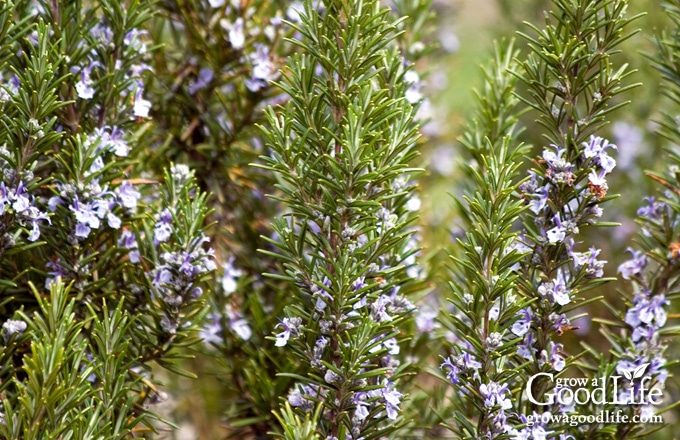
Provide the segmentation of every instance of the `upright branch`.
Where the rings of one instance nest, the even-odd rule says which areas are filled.
[[[326,1],[316,10],[308,0],[297,24],[292,25],[301,37],[296,41],[301,53],[291,57],[280,86],[291,98],[285,107],[268,111],[270,126],[264,129],[271,155],[262,157],[262,166],[277,174],[279,194],[275,196],[289,211],[273,223],[278,237],[271,240],[282,263],[282,273],[269,275],[287,281],[294,293],[278,327],[274,345],[293,351],[300,364],[307,366],[288,396],[288,403],[302,413],[322,407],[316,430],[324,438],[359,438],[392,432],[405,421],[399,419],[399,405],[403,395],[397,390],[398,380],[405,370],[398,363],[400,327],[414,307],[398,291],[408,281],[406,261],[418,250],[407,246],[412,233],[409,228],[415,217],[405,206],[415,188],[410,178],[416,170],[408,166],[416,157],[417,127],[413,120],[414,108],[404,97],[409,84],[404,80],[408,69],[393,42],[396,28],[387,9],[382,9],[378,1]]]
[[[580,294],[603,283],[603,261],[596,259],[601,251],[594,247],[584,250],[574,238],[589,226],[607,226],[599,221],[602,214],[601,205],[614,196],[608,196],[606,177],[617,164],[611,154],[617,147],[596,134],[606,123],[610,113],[627,103],[614,99],[634,85],[623,86],[623,80],[630,74],[624,66],[616,67],[614,62],[617,46],[632,35],[626,31],[630,18],[626,18],[627,2],[608,0],[585,2],[554,0],[555,11],[547,15],[544,29],[532,26],[532,34],[521,34],[528,42],[531,53],[523,64],[523,73],[517,74],[527,87],[529,96],[521,99],[538,113],[538,124],[544,127],[543,135],[549,144],[538,158],[534,159],[529,179],[520,186],[522,196],[529,207],[523,218],[523,242],[527,253],[519,269],[521,295],[532,302],[521,314],[526,325],[518,335],[523,338],[519,353],[526,365],[522,368],[521,384],[526,384],[531,375],[541,372],[557,375],[572,362],[557,338],[573,328],[569,312],[599,298],[583,298]],[[524,414],[530,415],[535,411],[563,414],[576,410],[567,402],[539,408],[530,401],[524,401]],[[543,396],[554,387],[548,379],[531,381],[531,394],[535,401],[543,403]],[[543,429],[562,434],[569,427],[558,423],[550,427],[536,423],[533,429]]]
[[[517,142],[518,101],[513,92],[516,80],[508,71],[518,68],[513,58],[517,55],[511,44],[498,46],[493,64],[483,71],[484,83],[477,95],[478,102],[474,119],[460,140],[468,153],[479,162],[471,161],[464,166],[471,179],[467,195],[457,203],[465,224],[466,236],[457,243],[464,253],[456,259],[450,300],[454,310],[444,322],[456,338],[450,348],[452,354],[445,358],[440,369],[454,389],[451,408],[453,421],[445,425],[461,438],[497,438],[515,433],[518,420],[513,420],[513,391],[508,387],[517,373],[506,367],[516,353],[517,329],[525,326],[519,315],[527,305],[527,300],[517,296],[518,275],[515,270],[523,256],[518,246],[517,233],[513,229],[525,208],[517,195],[519,161],[525,150]]]

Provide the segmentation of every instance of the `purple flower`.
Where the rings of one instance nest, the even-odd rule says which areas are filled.
[[[94,160],[89,170],[89,174],[95,174],[97,173],[105,167],[105,164],[101,156],[97,156]]]
[[[548,165],[548,169],[546,171],[546,176],[554,183],[566,183],[570,186],[573,181],[573,172],[572,174],[573,165],[562,157],[567,151],[555,145],[550,146],[555,149],[555,152],[547,149],[543,151],[543,158]]]
[[[77,237],[86,238],[88,237],[91,230],[92,229],[85,224],[81,223],[77,223],[76,225],[75,232],[75,236]]]
[[[663,357],[659,356],[654,356],[649,365],[646,371],[648,375],[655,376],[659,384],[663,385],[668,377],[668,371],[665,369],[666,361]]]
[[[399,406],[403,394],[397,391],[393,388],[394,384],[386,379],[383,382],[383,388],[370,391],[367,394],[369,398],[380,398],[380,402],[384,404],[387,416],[390,420],[396,420],[398,416]]]
[[[460,374],[467,375],[471,374],[476,375],[478,370],[482,367],[482,364],[474,358],[475,357],[466,350],[463,354],[457,355],[452,355],[444,360],[444,362],[440,365],[440,369],[444,370],[446,367],[448,370],[445,376],[455,385],[461,382],[459,376]],[[472,349],[469,345],[467,349]]]
[[[7,205],[11,204],[10,203],[10,199],[9,190],[6,186],[4,182],[0,181],[0,215],[3,215],[5,211]]]
[[[15,213],[19,214],[28,209],[31,205],[30,200],[26,194],[27,190],[23,182],[20,182],[18,186],[14,195],[14,201],[11,207],[14,209]]]
[[[38,223],[41,220],[45,220],[51,225],[51,220],[46,213],[42,212],[34,206],[29,206],[19,217],[20,221],[23,221],[25,225],[31,227],[28,237],[27,237],[29,241],[34,242],[38,240],[40,236],[40,229]]]
[[[384,294],[379,296],[377,300],[370,304],[371,312],[371,317],[377,322],[385,322],[390,321],[393,319],[388,312],[388,306],[392,304],[392,298],[389,296]]]
[[[390,390],[387,386],[383,390],[383,397],[388,418],[392,420],[396,420],[398,413],[400,401],[403,396],[402,394],[395,390]]]
[[[90,77],[93,68],[100,64],[96,62],[91,64],[87,67],[80,69],[80,79],[75,86],[78,97],[82,99],[92,99],[94,95],[95,91],[92,87],[93,82]]]
[[[136,50],[141,53],[146,52],[146,46],[141,36],[149,33],[144,30],[139,30],[134,28],[125,35],[124,40],[124,44]]]
[[[658,335],[657,331],[654,327],[645,325],[639,325],[633,329],[631,337],[632,341],[638,343],[642,339],[649,342],[654,342],[658,339]]]
[[[241,319],[237,319],[230,322],[230,327],[233,332],[238,335],[241,339],[245,341],[250,339],[252,335],[252,330],[247,320],[242,318]]]
[[[369,412],[368,408],[369,404],[365,401],[367,393],[363,392],[355,393],[354,400],[356,406],[355,413],[354,417],[359,421],[363,421],[365,419],[369,416]]]
[[[648,220],[653,221],[659,221],[663,218],[664,212],[669,212],[670,208],[665,202],[656,201],[654,197],[646,197],[645,200],[649,205],[640,207],[637,211],[638,216],[644,217]]]
[[[155,225],[154,230],[154,241],[158,244],[164,242],[168,240],[172,234],[172,230],[171,223],[173,218],[171,213],[169,209],[165,208],[158,216],[158,221]]]
[[[538,288],[538,293],[542,296],[547,297],[551,296],[554,302],[562,306],[569,304],[571,300],[570,296],[571,290],[568,288],[564,273],[562,269],[556,269],[556,277],[550,282],[542,283]]]
[[[550,362],[553,368],[557,371],[561,371],[565,368],[566,364],[564,358],[561,353],[564,345],[550,341]]]
[[[135,94],[134,102],[133,107],[133,115],[137,117],[145,118],[149,116],[149,112],[151,107],[151,102],[143,98],[143,88],[138,88]]]
[[[117,193],[119,201],[124,207],[129,209],[133,209],[137,207],[137,201],[141,196],[139,192],[135,190],[133,185],[128,181],[123,181],[117,189]]]
[[[220,324],[219,315],[212,313],[207,315],[208,322],[204,325],[202,329],[199,333],[199,337],[202,339],[205,344],[219,344],[223,341],[222,334],[222,329]]]
[[[243,48],[245,43],[244,22],[243,17],[238,17],[235,21],[230,27],[228,32],[229,36],[229,41],[231,45],[234,49],[239,50]]]
[[[461,382],[460,381],[459,375],[461,372],[457,365],[453,363],[453,359],[454,358],[450,357],[445,359],[443,363],[440,365],[440,369],[444,370],[445,369],[449,369],[446,373],[446,377],[451,383],[455,385]]]
[[[223,274],[221,280],[221,284],[224,294],[229,295],[235,292],[237,288],[237,280],[243,275],[243,271],[237,268],[233,265],[234,259],[232,255],[227,262],[222,264]]]
[[[75,236],[83,238],[87,238],[92,228],[98,229],[100,225],[100,221],[96,211],[95,211],[90,203],[82,203],[76,197],[70,206],[70,210],[75,213],[76,221],[77,222],[76,227]]]
[[[527,332],[524,337],[523,343],[518,346],[518,352],[517,350],[518,355],[525,359],[529,360],[533,360],[534,356],[537,351],[537,349],[533,347],[534,343],[534,334],[531,332]]]
[[[594,247],[591,247],[588,252],[574,252],[570,251],[569,253],[573,260],[575,269],[579,269],[585,265],[586,269],[586,277],[590,279],[595,278],[599,278],[603,276],[603,268],[606,261],[599,260],[595,257],[599,256],[600,250]]]
[[[355,292],[366,286],[365,281],[365,277],[363,276],[359,276],[352,284],[352,290]]]
[[[110,212],[108,213],[107,214],[107,222],[110,227],[114,229],[118,229],[122,226],[121,225],[122,222],[120,218],[116,216],[111,212]]]
[[[251,78],[246,81],[246,87],[254,93],[267,86],[270,81],[276,78],[277,73],[275,64],[270,60],[269,49],[267,46],[260,44],[256,44],[256,50],[249,57],[253,67],[252,70]]]
[[[170,285],[173,281],[174,278],[172,273],[167,266],[161,266],[157,270],[153,279],[152,283],[157,289],[162,290],[162,287],[166,285]]]
[[[628,248],[628,251],[632,253],[633,258],[619,265],[618,270],[621,274],[624,279],[629,280],[633,277],[640,275],[646,266],[648,261],[646,255],[642,251],[638,251]]]
[[[500,304],[497,303],[499,302],[495,302],[489,310],[488,315],[490,320],[498,320],[498,319],[500,312]]]
[[[556,226],[545,233],[549,243],[554,244],[561,243],[565,238],[568,231],[567,227],[561,222],[559,214],[555,214],[553,218],[554,223]]]
[[[21,320],[16,320],[8,319],[2,326],[2,334],[5,341],[9,341],[10,337],[15,334],[19,335],[23,334],[27,327],[27,323]]]
[[[487,384],[481,384],[479,390],[481,394],[485,399],[484,403],[486,407],[492,407],[499,406],[503,410],[512,409],[512,402],[504,395],[509,391],[506,383],[500,384],[492,381]]]
[[[327,306],[329,304],[333,302],[333,297],[326,289],[330,288],[332,284],[329,278],[324,276],[323,284],[323,288],[317,285],[313,285],[311,289],[313,295],[316,299],[315,309],[319,312],[323,312]]]
[[[558,335],[561,335],[567,329],[571,328],[571,323],[566,314],[559,314],[553,313],[549,317]]]
[[[607,173],[605,170],[602,170],[598,173],[595,172],[595,170],[591,170],[588,176],[589,183],[594,186],[602,188],[605,190],[609,188],[605,177]]]
[[[403,77],[404,82],[410,85],[405,94],[406,101],[411,104],[415,104],[423,99],[423,96],[420,90],[423,85],[417,72],[412,69],[406,71]]]
[[[212,81],[214,77],[214,73],[211,68],[201,68],[198,74],[197,80],[188,86],[188,90],[190,94],[194,94],[198,91],[207,88]]]
[[[529,203],[529,209],[535,214],[539,214],[540,211],[544,209],[547,203],[549,196],[549,189],[547,185],[542,187],[538,188],[534,194],[535,198],[532,199]]]
[[[325,396],[326,390],[313,384],[306,385],[304,384],[299,384],[291,390],[287,398],[287,399],[291,406],[299,408],[306,412],[310,412],[314,408],[315,404],[314,401],[322,400]]]
[[[560,148],[555,145],[551,145],[555,150],[555,152],[547,149],[543,151],[542,157],[548,164],[550,168],[561,169],[565,167],[565,161],[562,157],[567,150]]]
[[[609,173],[616,167],[616,161],[605,152],[609,148],[617,149],[616,145],[608,143],[609,141],[593,135],[589,140],[589,141],[582,144],[584,148],[583,155],[586,158],[590,158],[594,159],[595,163],[601,167],[605,174]]]
[[[27,238],[29,241],[34,242],[38,240],[40,236],[40,231],[39,227],[36,222],[34,222]]]
[[[336,383],[341,381],[342,377],[329,368],[324,375],[324,380],[329,384],[331,384]]]
[[[11,74],[10,78],[5,86],[8,91],[13,95],[17,95],[20,87],[21,87],[21,82],[19,78],[16,74]]]
[[[526,334],[529,330],[531,326],[532,320],[532,311],[530,306],[519,311],[520,319],[513,323],[511,330],[514,334],[518,336],[522,336]]]
[[[123,230],[119,238],[118,243],[118,247],[124,248],[130,251],[128,255],[130,262],[135,263],[139,263],[141,259],[140,254],[138,250],[138,246],[135,233],[128,230]]]
[[[667,316],[664,307],[670,303],[663,294],[656,295],[650,298],[648,295],[642,292],[638,292],[634,298],[634,306],[627,311],[625,322],[632,327],[637,327],[643,323],[658,328],[665,326]]]
[[[286,317],[275,327],[282,327],[283,331],[276,336],[275,346],[280,347],[285,346],[291,336],[296,337],[299,333],[299,329],[301,325],[301,318],[297,317],[291,318]]]
[[[115,127],[107,127],[97,128],[92,134],[88,136],[88,140],[99,143],[101,150],[113,152],[116,156],[123,157],[127,156],[130,150],[130,147],[124,139],[124,131],[119,128],[114,126]]]
[[[428,333],[432,331],[437,324],[435,320],[438,315],[438,310],[428,305],[419,308],[418,312],[415,317],[416,326],[418,331],[421,333]]]
[[[535,412],[530,416],[531,420],[530,426],[527,426],[518,432],[514,432],[513,440],[546,440],[547,433],[541,421],[543,420],[542,414]],[[524,415],[520,415],[520,421],[523,423],[528,423],[529,421],[528,417]]]

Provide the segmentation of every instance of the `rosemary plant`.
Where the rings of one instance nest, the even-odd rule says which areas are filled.
[[[151,16],[147,5],[133,1],[123,10],[117,2],[103,2],[93,7],[80,2],[3,2],[0,18],[1,127],[0,132],[0,231],[2,238],[0,273],[3,331],[1,382],[4,421],[0,429],[3,438],[49,438],[123,438],[152,429],[151,419],[159,418],[146,408],[164,397],[153,378],[152,366],[157,365],[187,375],[176,363],[182,356],[175,348],[196,343],[197,324],[204,313],[202,281],[216,266],[202,230],[208,213],[205,194],[197,188],[191,171],[185,165],[173,165],[161,180],[142,179],[130,174],[151,106],[144,93],[147,50],[144,33],[138,28]]]
[[[301,23],[292,26],[301,35],[297,43],[302,51],[291,58],[280,87],[290,96],[290,102],[278,112],[268,111],[270,126],[264,130],[272,155],[262,157],[263,167],[277,174],[281,195],[276,197],[289,211],[273,224],[278,236],[271,240],[284,271],[268,275],[286,281],[294,294],[271,339],[282,352],[290,351],[305,368],[296,374],[282,370],[281,374],[296,379],[286,400],[301,413],[320,411],[315,430],[323,438],[374,438],[394,432],[404,421],[398,416],[403,395],[398,386],[406,366],[398,362],[400,327],[415,307],[398,292],[409,280],[404,262],[415,250],[408,246],[414,216],[406,204],[415,187],[409,179],[417,171],[409,166],[416,156],[417,125],[413,122],[414,107],[405,99],[407,67],[393,43],[396,29],[387,11],[376,1],[343,2],[329,1],[315,9],[309,1],[300,15]]]
[[[680,5],[670,0],[657,9],[655,0],[496,0],[503,19],[495,33],[549,9],[540,25],[528,23],[518,42],[500,43],[481,75],[482,83],[462,132],[442,121],[446,76],[428,62],[438,54],[431,29],[445,5],[429,0],[241,0],[124,0],[3,0],[0,9],[0,440],[184,438],[172,425],[194,425],[188,438],[274,438],[320,440],[431,438],[538,440],[672,438],[680,394],[675,376],[680,246],[680,133],[677,116],[680,94]],[[461,165],[441,183],[456,194],[456,222],[462,228],[451,246],[433,243],[448,227],[417,219],[449,218],[427,190],[437,175],[422,179],[420,152],[448,139],[459,138],[453,161]],[[659,189],[637,212],[638,231],[627,262],[621,258],[630,226],[625,210],[643,194],[643,183],[612,204],[621,180],[637,181],[643,141],[667,147],[663,155],[648,154],[642,164],[664,161],[662,171],[645,172]],[[666,29],[653,38],[641,76],[648,87],[633,90],[628,63],[639,62],[630,47],[644,46],[630,25],[644,9],[652,13],[635,23]],[[420,136],[431,117],[443,136],[431,141]],[[612,120],[629,99],[635,102],[625,122]],[[452,271],[440,270],[438,254],[451,254]],[[181,375],[195,383],[186,390],[171,388]],[[436,87],[444,98],[430,102],[427,94]],[[625,224],[609,237],[613,219]],[[432,90],[425,83],[430,66]]]
[[[519,115],[518,100],[513,93],[516,80],[510,73],[516,66],[513,57],[517,55],[512,45],[497,47],[494,63],[483,72],[485,82],[478,96],[477,113],[461,142],[474,159],[466,169],[472,177],[469,194],[458,202],[467,236],[458,242],[464,253],[456,258],[451,300],[453,312],[445,322],[453,335],[452,353],[444,359],[440,367],[446,379],[454,387],[452,414],[444,414],[446,426],[460,438],[502,438],[513,430],[508,418],[513,407],[509,386],[518,372],[508,368],[526,324],[519,315],[527,306],[528,300],[517,295],[518,275],[516,271],[524,255],[518,245],[518,233],[512,229],[525,209],[521,200],[516,196],[519,160],[526,149],[518,145],[516,124]]]

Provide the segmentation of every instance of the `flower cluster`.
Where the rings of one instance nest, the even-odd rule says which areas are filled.
[[[310,412],[314,410],[316,404],[319,400],[324,398],[326,394],[326,390],[313,384],[298,384],[291,389],[287,397],[288,402],[294,407],[299,408],[305,412]]]
[[[225,341],[225,329],[243,341],[247,341],[251,338],[253,331],[250,324],[241,311],[235,304],[233,294],[237,291],[238,281],[245,273],[234,265],[234,257],[231,257],[225,262],[221,264],[221,270],[218,275],[216,281],[222,288],[222,294],[218,299],[228,301],[222,305],[221,311],[215,304],[212,312],[207,315],[206,321],[200,335],[206,345],[222,345]],[[221,304],[220,300],[217,304]]]
[[[574,242],[567,237],[580,233],[578,227],[583,224],[590,224],[603,213],[597,204],[605,197],[608,187],[605,177],[615,168],[616,162],[608,153],[608,149],[616,149],[616,146],[599,137],[591,136],[590,141],[582,143],[580,155],[577,161],[578,167],[565,159],[566,150],[554,145],[543,152],[543,161],[545,168],[529,171],[530,179],[519,186],[522,193],[535,217],[536,226],[540,229],[540,237],[536,240],[542,245],[554,246],[566,242]],[[583,183],[583,175],[587,175],[587,183]]]
[[[399,405],[403,396],[401,393],[394,389],[394,385],[387,380],[385,380],[380,388],[365,392],[359,392],[354,395],[354,402],[356,405],[354,416],[355,425],[353,431],[353,439],[360,439],[359,431],[360,422],[364,421],[373,412],[375,417],[381,417],[380,409],[384,407],[388,419],[393,420],[397,419],[399,409]]]
[[[161,185],[158,170],[166,167],[167,161],[150,161],[151,129],[148,75],[151,54],[146,44],[153,14],[145,2],[131,2],[123,7],[108,0],[93,3],[29,1],[9,1],[0,8],[0,175],[0,290],[7,299],[2,311],[3,360],[0,370],[4,412],[12,415],[0,427],[0,438],[53,436],[113,438],[135,434],[136,429],[154,429],[139,411],[162,395],[150,371],[155,367],[172,367],[183,356],[176,348],[193,345],[205,304],[199,301],[207,274],[216,267],[206,241],[207,196],[198,189],[188,170],[177,166]],[[167,209],[170,214],[165,239],[154,242],[155,217]],[[100,423],[104,413],[115,407],[117,423]],[[25,403],[50,408],[49,414],[27,411]],[[95,394],[94,388],[119,391]],[[144,212],[138,209],[144,193]]]
[[[83,152],[90,155],[87,161],[91,165],[82,172],[82,180],[75,182],[64,179],[57,179],[54,185],[55,196],[49,199],[48,206],[51,212],[56,212],[59,207],[70,212],[73,217],[72,228],[72,236],[74,241],[82,241],[88,238],[93,230],[99,230],[104,223],[113,229],[120,229],[122,225],[120,214],[135,214],[140,194],[129,181],[123,181],[114,188],[102,181],[102,177],[108,177],[105,171],[107,153],[112,153],[116,156],[126,156],[129,148],[123,137],[122,129],[114,128],[102,128],[84,138],[80,146]],[[134,245],[128,244],[128,248]]]
[[[479,98],[474,120],[461,140],[469,155],[479,161],[467,161],[462,170],[471,177],[465,198],[458,202],[464,217],[465,237],[457,240],[462,252],[455,256],[456,265],[452,284],[451,307],[448,326],[452,331],[450,354],[440,365],[441,373],[453,387],[453,422],[448,426],[458,438],[497,438],[511,432],[515,397],[511,392],[511,385],[518,371],[508,371],[506,364],[514,355],[513,334],[528,333],[527,301],[517,295],[515,272],[527,251],[513,229],[523,210],[522,201],[511,195],[517,191],[516,164],[524,152],[516,141],[513,126],[518,120],[514,108],[516,102],[511,91],[515,80],[507,76],[507,72],[514,69],[514,49],[498,46],[496,53],[496,62],[484,71],[485,83]],[[475,421],[457,408],[476,407]],[[486,108],[483,104],[492,101],[494,106]],[[498,129],[494,124],[499,124],[505,128]]]
[[[540,328],[539,334],[548,335],[552,333],[559,335],[571,328],[568,318],[558,310],[574,302],[573,294],[583,284],[596,281],[603,276],[603,267],[606,262],[596,259],[601,251],[593,246],[586,252],[577,252],[575,237],[583,226],[594,223],[603,214],[599,204],[603,203],[608,187],[605,177],[615,168],[616,162],[608,153],[617,147],[598,136],[591,136],[587,142],[581,143],[580,147],[569,155],[566,149],[555,146],[546,149],[542,155],[541,167],[529,172],[530,179],[519,186],[523,197],[534,217],[527,222],[532,223],[523,234],[524,240],[530,251],[526,256],[520,271],[538,278],[533,293],[539,300],[530,308],[525,309],[512,331],[518,336],[523,336],[519,354],[524,359],[535,360],[537,369],[547,364],[555,371],[563,370],[565,363],[560,344],[550,341],[548,346],[539,346],[537,334],[531,334]]]
[[[189,245],[189,250],[179,250],[161,253],[162,264],[150,271],[148,275],[150,281],[154,288],[154,292],[168,303],[179,305],[196,281],[203,275],[216,269],[213,254],[211,250],[206,251],[202,245],[210,240],[206,237],[201,237]],[[191,298],[197,298],[203,293],[199,287],[190,290]]]
[[[8,161],[10,154],[6,146],[0,146],[0,168],[3,172],[0,176],[0,236],[2,240],[0,244],[0,251],[13,247],[16,237],[12,225],[16,225],[26,231],[28,240],[35,243],[40,237],[40,226],[42,222],[51,223],[49,216],[37,206],[35,196],[31,194],[27,186],[33,179],[33,173],[27,170],[20,175]]]
[[[461,375],[468,376],[474,378],[479,378],[478,370],[483,366],[476,358],[467,351],[459,355],[452,355],[445,359],[439,367],[445,372],[447,379],[454,385],[461,383]],[[468,349],[472,348],[468,343]]]
[[[492,428],[489,432],[490,438],[507,433],[512,429],[507,423],[507,411],[513,408],[512,401],[507,397],[510,394],[507,383],[502,384],[493,382],[483,383],[479,386],[479,391],[484,400],[484,406],[490,409],[492,416]]]
[[[282,347],[286,345],[291,336],[295,338],[299,335],[300,329],[302,322],[301,318],[297,317],[291,318],[285,317],[276,327],[281,327],[283,331],[276,335],[276,340],[275,345],[278,347]],[[318,357],[318,353],[315,353],[317,359]]]
[[[645,376],[653,378],[653,386],[664,387],[668,375],[665,356],[666,344],[659,333],[666,324],[667,312],[670,302],[667,296],[666,282],[659,282],[669,275],[665,272],[672,270],[673,263],[678,258],[670,248],[666,256],[671,266],[660,272],[656,269],[657,263],[651,263],[645,251],[628,248],[632,258],[620,264],[618,271],[624,280],[628,280],[632,284],[634,289],[631,303],[624,317],[624,322],[629,326],[630,332],[625,349],[620,355],[616,368],[616,372],[627,379],[625,386],[620,389],[621,401],[625,402],[631,400],[640,402],[640,382],[635,380],[635,374],[642,368]],[[646,205],[637,210],[642,224],[642,234],[648,236],[676,228],[676,222],[670,219],[672,211],[666,202],[649,197]],[[649,416],[656,411],[650,402],[641,407],[642,415]]]
[[[147,55],[146,31],[131,29],[125,35],[118,53],[118,58],[112,62],[105,50],[114,45],[116,41],[114,32],[106,18],[102,18],[98,24],[91,28],[89,37],[92,41],[93,48],[81,62],[71,67],[71,71],[77,80],[74,85],[76,96],[80,99],[87,101],[95,99],[96,94],[105,92],[101,87],[103,79],[115,72],[119,76],[122,72],[122,77],[117,78],[120,83],[126,84],[126,89],[118,91],[116,96],[117,102],[107,104],[114,106],[116,113],[126,115],[130,118],[148,118],[152,103],[144,98],[145,86],[142,73],[153,69],[143,61]],[[92,107],[92,115],[98,118],[107,110],[101,107]],[[132,62],[121,72],[122,64],[121,58]]]

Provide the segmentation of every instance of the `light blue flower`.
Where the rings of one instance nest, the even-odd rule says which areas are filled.
[[[487,407],[494,407],[498,406],[503,410],[512,409],[512,401],[504,395],[509,392],[507,383],[501,384],[491,381],[487,384],[481,384],[479,390],[482,396],[485,397],[484,404]]]

